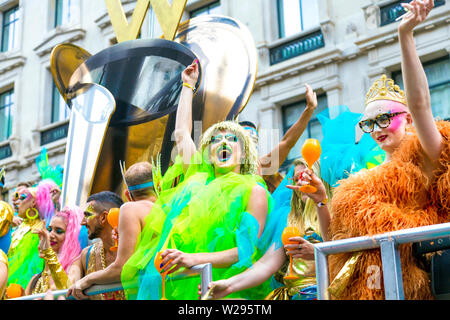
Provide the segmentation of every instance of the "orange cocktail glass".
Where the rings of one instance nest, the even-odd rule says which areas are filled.
[[[161,274],[162,280],[162,296],[161,300],[167,300],[165,297],[165,278],[168,272],[168,270],[162,273],[161,272],[164,266],[163,267],[162,262],[163,260],[161,256],[162,252],[158,252],[155,257],[154,262],[155,267],[160,274]]]
[[[282,235],[282,243],[285,245],[292,244],[296,244],[297,242],[292,241],[288,240],[291,238],[300,236],[300,231],[295,227],[286,227],[283,232]],[[298,275],[297,277],[293,272],[292,261],[292,257],[290,254],[290,263],[289,274],[284,277],[284,279],[289,280],[294,280],[298,279]]]
[[[321,147],[319,141],[316,139],[307,139],[303,145],[301,151],[303,159],[307,162],[309,170],[312,171],[312,167],[315,162],[320,158],[321,152]],[[305,193],[313,193],[317,191],[317,188],[313,186],[309,185],[304,185],[299,188],[299,190]]]
[[[118,208],[111,208],[107,216],[107,220],[109,224],[110,224],[112,228],[117,228],[119,224],[119,213],[120,209]],[[115,240],[115,245],[109,249],[111,250],[109,251],[117,251],[118,246],[118,242],[119,241]]]

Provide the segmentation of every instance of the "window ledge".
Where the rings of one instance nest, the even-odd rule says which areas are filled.
[[[41,57],[51,52],[55,46],[61,43],[72,42],[85,38],[86,30],[82,29],[79,25],[72,25],[67,27],[63,26],[59,26],[54,29],[47,34],[44,39],[38,46],[33,49],[39,57]]]
[[[398,28],[399,22],[391,23],[384,26],[380,26],[370,31],[355,41],[356,46],[362,51],[369,50],[395,42],[398,37]],[[447,5],[435,8],[431,13],[429,18],[422,24],[417,27],[414,32],[417,34],[436,27],[442,25],[447,25],[450,21],[449,17],[450,11]]]
[[[9,52],[5,52],[0,54],[0,74],[2,74],[14,69],[22,67],[26,63],[26,59],[25,57],[20,55],[20,51],[13,51]]]
[[[103,30],[111,26],[111,20],[107,10],[105,12],[94,21],[99,29]],[[133,13],[136,5],[135,0],[122,0],[122,6],[126,16],[127,17],[131,16]]]
[[[303,31],[284,38],[278,39],[268,44],[267,47],[269,50],[287,43],[293,40],[307,36],[313,33],[321,30],[321,26],[319,25],[317,26]]]
[[[61,126],[70,122],[70,120],[69,118],[64,120],[56,122],[46,125],[43,126],[34,130],[33,131],[33,132],[37,132],[39,133],[47,131],[55,128]]]
[[[64,120],[56,122],[36,129],[32,131],[34,145],[39,147],[51,145],[55,143],[59,144],[63,140],[65,145],[65,143],[68,132],[69,123],[69,119]]]
[[[18,151],[19,140],[17,137],[11,136],[9,138],[5,140],[0,142],[0,149],[4,152],[6,152],[10,155],[0,158],[0,162],[14,160],[14,155],[16,155]],[[6,149],[10,149],[7,152]]]
[[[288,78],[319,67],[333,62],[343,60],[343,51],[336,47],[328,47],[326,46],[319,49],[293,58],[274,65],[271,65],[265,72],[259,73],[255,84],[255,89],[257,89],[267,85],[275,81],[280,81],[281,79]]]

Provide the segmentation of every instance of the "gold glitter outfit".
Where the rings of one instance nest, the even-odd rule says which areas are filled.
[[[103,245],[104,244],[100,241],[93,244],[92,251],[93,251],[89,256],[87,263],[87,274],[89,274],[106,268],[106,262],[104,249]],[[112,292],[104,293],[90,297],[91,300],[126,300],[124,292],[121,290]],[[100,262],[99,264],[96,257],[100,256]],[[98,265],[101,265],[101,269],[98,268]]]
[[[41,276],[37,282],[35,287],[32,292],[32,294],[45,293],[50,289],[55,290],[61,290],[69,288],[71,286],[71,282],[68,277],[66,273],[58,260],[57,255],[51,247],[42,251],[46,265],[46,267],[43,272]],[[50,283],[50,277],[53,281],[53,284]]]
[[[12,207],[7,203],[3,201],[0,201],[0,238],[6,235],[9,231],[10,230],[10,226],[13,220],[14,214]]]
[[[0,250],[0,264],[5,264],[8,270],[8,260],[7,255],[2,251],[4,250]],[[4,299],[4,295],[6,290],[7,283],[6,283],[1,287],[0,288],[0,300],[2,300]]]

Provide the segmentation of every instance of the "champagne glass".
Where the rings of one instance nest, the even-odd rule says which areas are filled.
[[[284,245],[292,244],[296,244],[296,242],[288,240],[291,238],[300,236],[300,233],[297,227],[286,227],[283,232],[282,235],[282,241]],[[284,277],[284,279],[289,280],[294,280],[298,279],[298,275],[297,277],[293,272],[292,261],[292,257],[290,254],[290,263],[289,274]]]
[[[6,294],[8,299],[12,299],[17,298],[23,296],[24,292],[24,290],[20,284],[17,284],[11,283],[8,287],[6,291]]]
[[[118,208],[111,208],[107,216],[107,220],[109,224],[110,224],[112,228],[117,228],[119,224],[119,213],[120,209]],[[109,251],[117,251],[118,246],[118,242],[119,241],[115,240],[115,245],[109,249],[111,250]]]
[[[303,159],[307,162],[309,170],[312,171],[312,167],[315,162],[320,158],[321,152],[321,147],[319,141],[316,139],[307,139],[303,145],[301,151]],[[311,185],[304,185],[299,188],[300,191],[306,193],[313,193],[317,191],[317,188]]]
[[[161,274],[162,280],[162,296],[161,300],[167,300],[165,297],[165,278],[168,272],[168,270],[162,273],[161,272],[164,266],[163,267],[162,262],[163,260],[161,256],[162,252],[158,252],[155,257],[154,262],[155,267],[160,274]]]

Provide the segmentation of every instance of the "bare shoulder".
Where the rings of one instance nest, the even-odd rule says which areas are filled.
[[[265,188],[258,184],[256,184],[252,189],[249,200],[250,203],[258,203],[262,201],[266,202],[267,200],[267,191]]]
[[[136,217],[140,218],[144,217],[149,214],[153,206],[153,202],[144,200],[139,200],[141,201],[129,202],[128,202],[122,205],[120,209],[120,213],[122,216],[122,214],[127,217]]]

